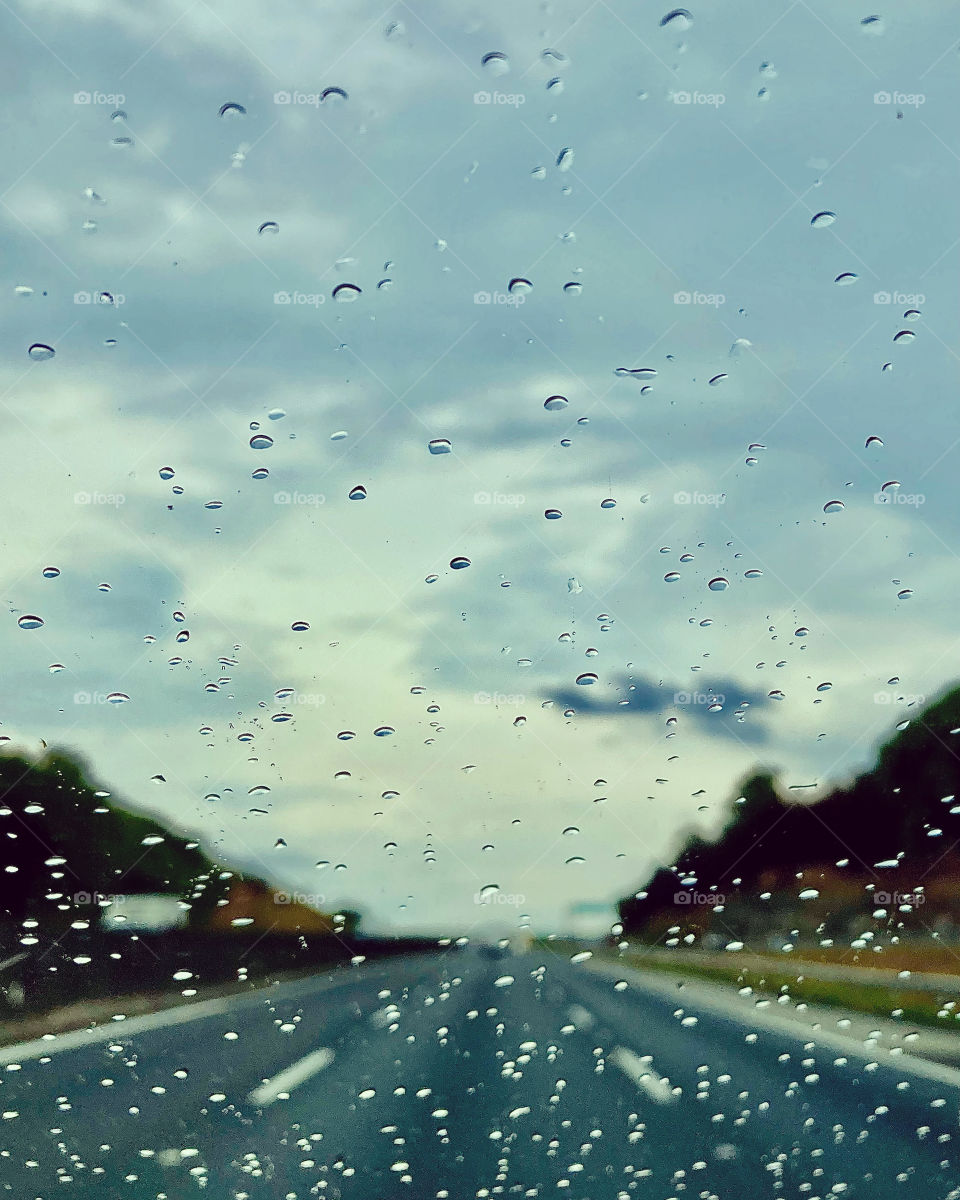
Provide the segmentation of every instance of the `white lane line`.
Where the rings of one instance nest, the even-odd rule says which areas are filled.
[[[330,1065],[335,1057],[333,1049],[322,1047],[294,1063],[250,1092],[247,1098],[252,1104],[262,1107],[268,1106],[282,1096],[286,1097],[295,1088]]]
[[[248,992],[181,1005],[115,1022],[110,1021],[88,1028],[65,1032],[54,1036],[0,1047],[0,1066],[51,1056],[65,1051],[81,1049],[106,1041],[121,1041],[137,1034],[168,1028],[227,1014],[235,1014],[282,1001],[301,998],[308,1000],[325,992],[349,987],[356,983],[356,974],[331,979],[292,981],[277,988],[266,986]]]
[[[389,1026],[398,1022],[401,1014],[399,1009],[395,1007],[389,1006],[372,1012],[370,1018],[371,1024],[376,1028],[384,1028]]]
[[[595,1020],[592,1014],[580,1005],[575,1004],[570,1006],[567,1012],[568,1020],[579,1030],[583,1032],[587,1032],[591,1030],[595,1024]]]
[[[669,1080],[659,1075],[650,1064],[651,1056],[639,1056],[627,1048],[617,1046],[607,1056],[608,1060],[620,1069],[631,1081],[644,1090],[649,1097],[659,1104],[672,1104],[678,1099],[673,1093]]]

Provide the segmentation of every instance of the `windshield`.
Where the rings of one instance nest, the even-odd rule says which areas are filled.
[[[546,1197],[959,1197],[960,697],[955,659],[955,460],[958,55],[952,9],[923,0],[878,15],[821,0],[660,8],[632,3],[488,5],[16,0],[2,11],[6,166],[3,196],[4,700],[0,720],[0,1180],[17,1197]]]

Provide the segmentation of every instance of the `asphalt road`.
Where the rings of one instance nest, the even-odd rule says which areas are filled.
[[[681,1200],[960,1197],[960,1093],[949,1070],[892,1058],[868,1067],[871,1052],[814,1044],[808,1031],[762,1028],[745,1015],[696,1005],[658,979],[623,972],[626,988],[613,975],[537,953],[493,961],[470,949],[439,956],[389,960],[289,984],[270,993],[228,999],[96,1032],[0,1051],[0,1192],[25,1200],[35,1197],[302,1198],[314,1196],[363,1200],[559,1196],[575,1200],[638,1197]]]

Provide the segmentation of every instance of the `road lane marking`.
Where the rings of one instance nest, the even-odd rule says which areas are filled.
[[[376,1028],[384,1028],[396,1023],[399,1019],[401,1014],[399,1009],[394,1006],[388,1006],[372,1013],[370,1017],[371,1024]]]
[[[334,1059],[334,1051],[327,1047],[322,1047],[294,1063],[250,1092],[247,1098],[249,1102],[260,1107],[268,1106],[281,1097],[287,1095],[295,1088],[330,1065]]]
[[[568,1020],[580,1031],[587,1032],[591,1030],[595,1024],[595,1020],[592,1014],[582,1006],[574,1004],[570,1006],[567,1012]]]
[[[721,985],[698,980],[687,985],[701,1016],[719,1017],[735,1023],[750,1036],[756,1037],[757,1032],[777,1035],[800,1045],[813,1041],[820,1050],[831,1049],[865,1064],[878,1060],[883,1070],[939,1083],[955,1089],[960,1088],[960,1069],[911,1054],[880,1058],[872,1048],[868,1049],[855,1038],[837,1031],[820,1028],[777,1013],[752,1009],[745,1011],[741,996],[723,991]],[[674,1006],[676,1001],[676,984],[651,977],[650,971],[642,972],[619,963],[606,963],[593,961],[587,968],[601,978],[629,978],[632,982],[634,1002],[644,996],[657,998]]]
[[[293,980],[275,987],[268,985],[246,992],[194,1002],[128,1018],[122,1021],[108,1021],[92,1027],[69,1031],[52,1036],[0,1047],[0,1067],[84,1048],[107,1041],[122,1041],[137,1034],[169,1028],[230,1013],[235,1015],[248,1010],[263,1009],[265,1005],[297,999],[310,1000],[324,993],[348,988],[356,984],[358,976],[354,968],[342,975],[335,967],[333,977],[309,977],[303,980]],[[376,966],[369,973],[375,978]]]
[[[649,1097],[659,1104],[672,1104],[678,1099],[673,1093],[669,1080],[659,1075],[649,1063],[649,1056],[642,1057],[627,1048],[617,1046],[608,1055],[608,1060],[620,1069],[631,1081],[644,1090]]]

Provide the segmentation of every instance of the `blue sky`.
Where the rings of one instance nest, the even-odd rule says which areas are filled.
[[[637,885],[691,825],[714,829],[737,780],[759,763],[779,768],[785,785],[834,782],[869,764],[877,741],[956,676],[956,463],[957,49],[943,40],[950,8],[923,2],[876,15],[826,3],[706,3],[661,27],[668,10],[625,4],[453,7],[270,4],[85,3],[17,3],[5,16],[6,138],[0,394],[5,420],[4,729],[17,745],[69,744],[109,788],[196,833],[231,860],[369,915],[370,925],[462,931],[527,915],[539,930],[561,930],[571,901],[613,899]],[[506,913],[474,902],[488,882],[519,899]],[[340,284],[361,289],[353,304],[333,299]],[[507,56],[504,74],[482,64],[491,51]],[[53,346],[55,357],[31,360],[31,344]]]

